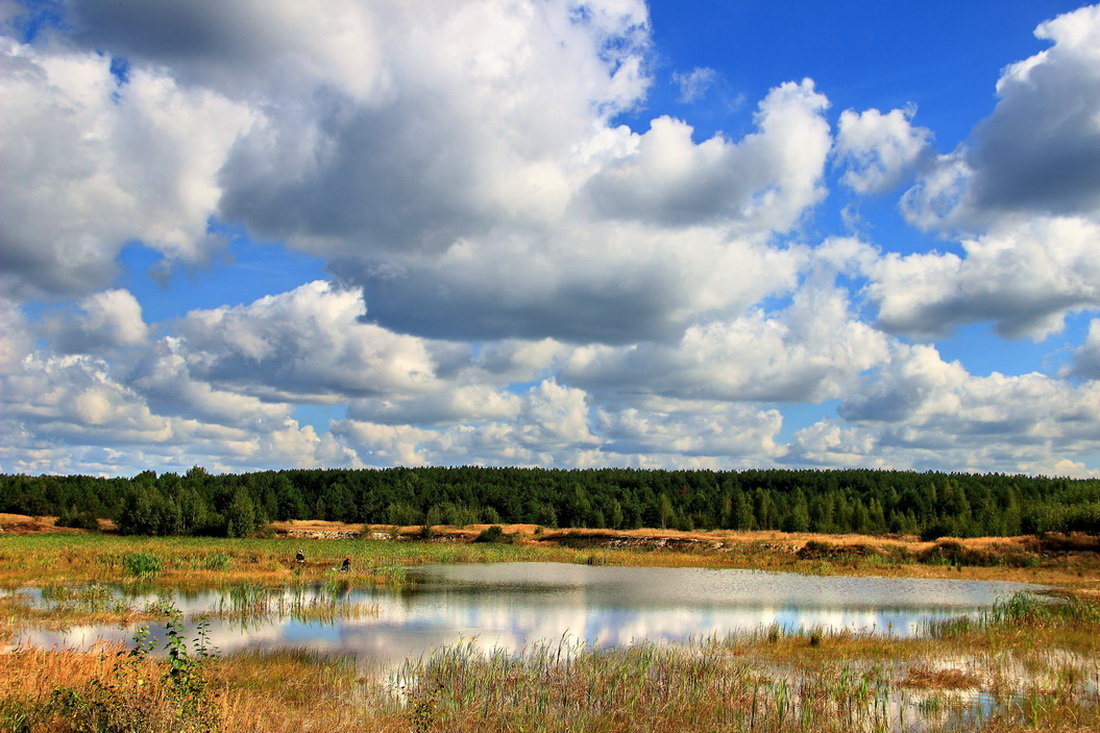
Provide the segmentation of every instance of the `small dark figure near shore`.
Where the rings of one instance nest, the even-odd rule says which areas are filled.
[[[345,557],[342,563],[340,568],[340,572],[346,572],[350,571],[351,566],[351,562],[350,557]]]
[[[302,550],[299,549],[296,554],[295,558],[295,562],[300,563],[305,563],[305,556]]]

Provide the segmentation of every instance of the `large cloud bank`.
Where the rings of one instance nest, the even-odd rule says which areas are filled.
[[[1070,315],[1100,309],[1100,5],[1059,16],[1037,28],[1048,50],[1007,66],[996,84],[997,103],[958,149],[938,153],[915,108],[836,110],[812,79],[775,80],[743,134],[698,136],[690,121],[658,114],[637,130],[618,121],[643,109],[655,78],[650,20],[644,3],[630,0],[329,1],[322,11],[295,0],[67,2],[62,23],[26,37],[27,11],[8,8],[0,50],[0,176],[0,470],[118,472],[206,465],[218,471],[265,467],[468,463],[575,466],[879,466],[1081,474],[1100,449],[1099,339],[1095,323],[1064,374],[971,374],[927,342],[970,322],[988,322],[1005,338],[1047,339]],[[323,259],[332,277],[247,302],[194,310],[173,320],[148,324],[136,295],[118,286],[119,252],[135,242],[161,255],[160,269],[214,267],[224,247],[216,221]],[[892,253],[888,243],[819,235],[808,223],[829,195],[832,179],[858,197],[901,192],[900,207],[912,225],[958,240],[962,252]],[[837,404],[833,415],[784,434],[784,406]],[[714,70],[674,73],[684,99],[701,96]],[[302,407],[339,411],[321,431],[301,420]]]

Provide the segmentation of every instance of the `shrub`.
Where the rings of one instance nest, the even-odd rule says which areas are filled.
[[[498,525],[493,525],[481,531],[473,541],[483,543],[491,543],[510,544],[514,542],[515,536],[504,533],[502,527]]]
[[[943,539],[920,555],[921,562],[933,564],[941,564],[977,566],[989,566],[1006,565],[1016,567],[1033,567],[1039,564],[1039,558],[1025,548],[1009,544],[996,544],[983,548],[968,547],[956,540]]]
[[[810,540],[796,552],[796,556],[801,559],[818,560],[828,560],[838,562],[852,562],[861,559],[881,564],[892,560],[896,561],[905,559],[902,553],[895,553],[891,551],[884,552],[863,543],[836,545],[816,540]]]
[[[95,514],[89,510],[79,510],[67,508],[62,510],[56,522],[56,526],[83,529],[93,531],[99,531],[99,525]]]
[[[922,562],[933,564],[948,564],[952,565],[975,564],[966,562],[973,559],[962,544],[956,540],[940,540],[935,545],[924,552],[921,557]]]
[[[921,541],[932,541],[947,536],[953,536],[955,533],[955,528],[950,522],[938,521],[930,524],[921,529],[920,534]]]
[[[157,555],[149,553],[130,553],[122,557],[122,562],[123,566],[131,575],[138,576],[146,576],[155,575],[161,572],[163,568],[162,560]]]
[[[812,559],[827,558],[835,556],[836,552],[836,547],[832,544],[816,540],[808,540],[805,545],[796,552],[797,557],[801,559]]]
[[[1100,552],[1100,537],[1075,532],[1070,534],[1050,533],[1044,533],[1039,539],[1038,544],[1043,551],[1054,552]]]

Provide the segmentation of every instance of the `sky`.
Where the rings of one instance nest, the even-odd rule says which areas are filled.
[[[630,0],[194,0],[0,1],[0,472],[122,475],[203,466],[211,471],[433,465],[680,468],[871,468],[1100,476],[1100,6],[1053,0],[738,1]]]

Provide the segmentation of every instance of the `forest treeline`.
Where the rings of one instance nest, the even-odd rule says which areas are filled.
[[[1002,536],[1049,531],[1081,531],[1100,534],[1100,481],[1010,475],[861,470],[808,470],[682,471],[615,469],[567,470],[476,467],[440,467],[343,470],[306,469],[215,475],[197,466],[184,474],[144,472],[130,478],[0,475],[0,511],[38,516],[57,515],[62,525],[93,527],[95,517],[113,519],[126,534],[245,536],[271,520],[318,519],[398,525],[529,523],[550,527],[725,529],[918,534],[927,538],[943,536]]]

